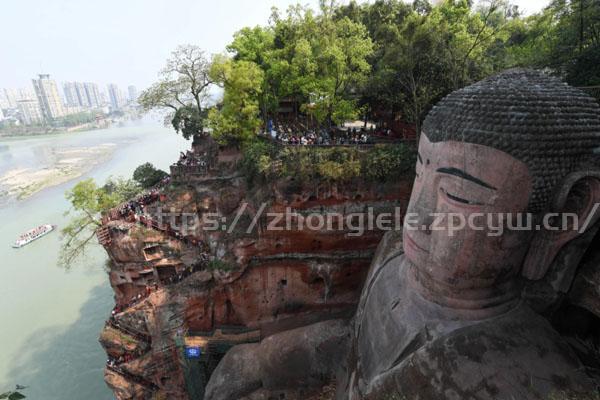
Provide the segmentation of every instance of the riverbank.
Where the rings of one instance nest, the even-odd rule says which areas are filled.
[[[18,168],[12,169],[0,176],[0,198],[15,197],[20,201],[46,188],[58,185],[79,177],[88,172],[94,167],[107,161],[115,150],[116,145],[112,143],[107,143],[98,146],[77,148],[59,148],[54,150],[52,156],[52,163],[38,168]]]

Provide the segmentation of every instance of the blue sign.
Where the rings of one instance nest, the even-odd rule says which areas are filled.
[[[201,355],[201,348],[199,347],[186,347],[185,350],[185,354],[187,358],[199,358]]]

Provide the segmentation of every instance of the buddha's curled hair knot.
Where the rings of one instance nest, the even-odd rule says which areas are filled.
[[[538,71],[522,69],[511,69],[449,94],[430,111],[423,124],[423,132],[431,142],[450,141],[459,141],[489,146],[505,152],[527,164],[533,179],[533,191],[529,204],[529,211],[536,212],[543,210],[555,186],[567,175],[592,156],[594,149],[600,147],[600,107],[593,98],[580,90],[567,85],[558,79]]]

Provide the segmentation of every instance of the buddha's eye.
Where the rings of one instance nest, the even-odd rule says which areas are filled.
[[[483,205],[483,203],[470,200],[459,197],[446,191],[445,189],[441,188],[441,192],[451,201],[467,205]]]

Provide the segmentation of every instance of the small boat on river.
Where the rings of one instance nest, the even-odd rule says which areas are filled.
[[[20,248],[49,233],[56,228],[56,225],[46,224],[45,225],[41,225],[26,232],[19,236],[19,237],[12,246],[14,248]]]

